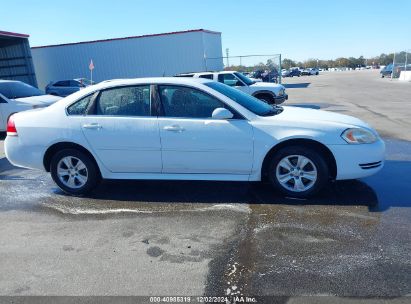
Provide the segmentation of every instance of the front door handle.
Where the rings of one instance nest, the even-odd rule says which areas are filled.
[[[165,126],[163,129],[167,131],[178,132],[182,132],[186,130],[178,125],[171,125],[169,126]]]
[[[85,124],[84,123],[83,128],[88,129],[102,129],[102,126],[100,124],[96,123],[91,123],[89,124]]]

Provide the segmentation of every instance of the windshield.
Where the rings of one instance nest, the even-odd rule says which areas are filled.
[[[73,79],[82,85],[85,86],[90,86],[91,84],[91,83],[88,79],[82,78],[78,78],[80,79]]]
[[[236,72],[233,74],[240,79],[247,85],[251,85],[255,83],[255,82],[250,79],[246,76],[240,73]]]
[[[25,83],[17,81],[11,81],[9,82],[1,82],[0,85],[0,93],[6,97],[7,98],[12,99],[44,95],[44,94],[45,93],[40,90]]]
[[[204,84],[205,85],[228,97],[250,111],[257,115],[262,116],[268,116],[272,115],[277,114],[282,111],[282,108],[278,106],[274,107],[258,99],[239,90],[218,82],[209,82]]]

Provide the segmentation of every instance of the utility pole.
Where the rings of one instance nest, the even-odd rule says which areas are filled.
[[[226,48],[226,57],[227,67],[229,67],[229,48]]]

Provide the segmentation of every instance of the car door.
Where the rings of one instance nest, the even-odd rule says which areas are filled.
[[[159,125],[162,148],[163,173],[217,174],[240,174],[245,175],[250,174],[252,167],[253,143],[253,130],[249,123],[231,109],[235,114],[233,119],[220,120],[210,118],[215,108],[229,107],[213,96],[194,88],[174,85],[158,85],[158,91],[163,111],[159,117]]]
[[[158,125],[158,120],[156,116],[151,116],[151,92],[150,85],[137,85],[135,86],[126,86],[118,87],[102,90],[94,100],[91,107],[88,110],[88,114],[82,120],[82,130],[87,140],[100,161],[111,171],[117,173],[157,173],[161,172],[162,165],[161,160],[161,149]]]
[[[225,84],[236,88],[244,92],[249,94],[249,87],[241,80],[233,74],[231,73],[224,73],[218,75],[218,81]]]

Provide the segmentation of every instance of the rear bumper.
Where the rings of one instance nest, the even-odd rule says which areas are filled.
[[[366,144],[352,145],[348,144],[336,145],[328,145],[336,160],[337,168],[337,173],[336,180],[354,179],[365,177],[375,174],[383,168],[385,156],[385,144],[381,139],[376,142],[371,144]]]
[[[288,94],[285,94],[281,96],[276,96],[274,97],[275,103],[276,104],[280,104],[284,102],[286,100],[288,100]]]
[[[6,156],[11,164],[19,167],[44,170],[43,161],[44,147],[31,145],[29,146],[23,144],[18,136],[7,136],[6,138],[4,147]]]

